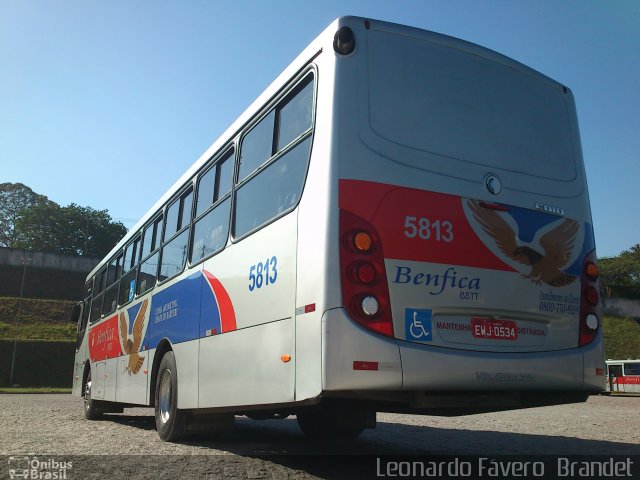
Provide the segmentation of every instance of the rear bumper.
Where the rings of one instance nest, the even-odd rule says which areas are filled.
[[[410,342],[398,341],[402,360],[403,382],[403,390],[453,390],[494,391],[498,390],[537,391],[572,391],[599,392],[603,390],[605,383],[602,344],[602,332],[588,347],[548,352],[524,353],[500,353],[459,350],[426,346]]]
[[[584,392],[556,391],[503,391],[481,392],[466,391],[448,392],[421,392],[399,391],[392,392],[370,391],[340,391],[336,392],[325,392],[322,396],[360,404],[360,408],[383,412],[421,414],[445,416],[456,416],[555,405],[585,402],[588,398],[590,393]]]
[[[324,392],[353,391],[440,392],[557,392],[598,393],[605,389],[604,360],[601,330],[595,341],[585,347],[552,352],[520,353],[477,352],[436,347],[392,339],[370,332],[353,322],[343,309],[333,309],[324,313],[322,321],[322,383]],[[354,362],[370,362],[371,370],[361,370],[354,368]]]

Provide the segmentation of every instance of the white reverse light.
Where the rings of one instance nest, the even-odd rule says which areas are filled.
[[[375,297],[371,296],[367,296],[363,298],[361,306],[362,306],[362,310],[365,314],[369,316],[373,316],[377,314],[379,310],[379,306],[378,302]]]
[[[585,321],[586,324],[588,328],[592,330],[596,330],[598,327],[598,319],[596,315],[591,313],[586,316]]]

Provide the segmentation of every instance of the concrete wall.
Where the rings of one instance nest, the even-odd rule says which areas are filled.
[[[26,259],[28,267],[41,268],[48,268],[71,272],[79,272],[87,274],[90,271],[99,263],[100,259],[94,258],[61,255],[49,253],[10,248],[0,248],[0,266],[4,265],[11,266],[23,266],[23,259]]]
[[[70,256],[8,248],[0,248],[0,296],[7,297],[19,297],[22,289],[23,298],[74,300],[81,300],[84,283],[87,275],[99,261],[99,259]]]
[[[603,300],[604,312],[610,314],[631,317],[631,318],[640,319],[640,300],[634,299],[612,298],[605,298]]]

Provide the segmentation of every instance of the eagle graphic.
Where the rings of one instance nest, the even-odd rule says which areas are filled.
[[[543,283],[556,287],[568,286],[578,278],[562,271],[571,258],[580,224],[573,219],[564,219],[556,221],[548,231],[540,235],[539,230],[533,242],[526,244],[519,239],[514,228],[494,210],[482,207],[477,200],[468,200],[467,205],[475,219],[485,232],[494,240],[495,244],[501,253],[508,258],[520,264],[531,267],[530,272],[521,276],[529,279],[538,286]]]
[[[145,299],[142,304],[135,318],[133,325],[132,333],[133,339],[128,333],[128,329],[127,320],[124,312],[120,312],[119,321],[121,345],[124,353],[129,355],[129,361],[125,369],[129,374],[137,374],[140,370],[144,362],[144,358],[138,354],[142,340],[145,314],[148,306],[148,299]]]

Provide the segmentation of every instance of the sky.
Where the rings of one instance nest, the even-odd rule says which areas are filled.
[[[354,15],[400,23],[454,36],[490,48],[519,61],[572,88],[576,101],[599,257],[615,256],[640,241],[640,0],[520,0],[516,1],[444,0],[284,0],[181,0],[109,0],[0,0],[0,182],[23,183],[61,205],[72,203],[108,211],[113,218],[131,227],[274,79],[332,20],[343,15]]]

